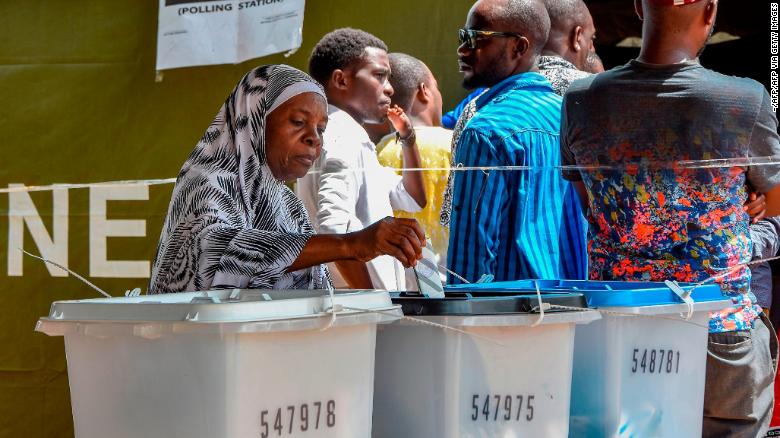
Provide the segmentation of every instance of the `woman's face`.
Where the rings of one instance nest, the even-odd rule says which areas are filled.
[[[303,177],[321,153],[322,138],[328,119],[326,100],[318,93],[306,92],[298,95],[290,99],[268,114],[266,120],[266,153],[268,165],[275,178],[281,181],[288,181]]]

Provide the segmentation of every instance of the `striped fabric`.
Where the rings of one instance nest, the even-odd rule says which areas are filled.
[[[296,260],[314,231],[303,204],[282,181],[276,180],[267,164],[265,145],[266,117],[269,111],[299,92],[314,92],[324,96],[324,90],[307,74],[287,65],[268,65],[255,68],[244,76],[223,105],[179,173],[159,242],[148,290],[149,294],[231,288],[286,289],[325,289],[330,283],[328,270],[323,264],[287,273],[287,268]]]
[[[535,166],[535,170],[460,171],[455,174],[448,258],[448,268],[472,283],[485,274],[493,275],[496,281],[532,278],[585,278],[587,267],[585,235],[587,229],[574,188],[561,177],[559,140],[561,97],[555,94],[548,80],[538,73],[528,72],[505,79],[476,100],[477,112],[459,138],[456,161],[466,167],[481,166]],[[453,285],[462,281],[450,273],[447,281]]]

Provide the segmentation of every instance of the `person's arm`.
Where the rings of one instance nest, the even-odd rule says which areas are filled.
[[[339,235],[314,235],[310,237],[294,262],[287,267],[286,272],[293,271],[320,264],[332,262],[354,261],[365,266],[365,262],[381,255],[389,255],[397,259],[407,268],[414,266],[421,257],[421,249],[425,244],[425,235],[416,220],[388,217],[356,232]]]
[[[353,259],[353,251],[346,235],[312,235],[295,261],[287,268],[287,272],[293,271],[325,263],[334,262],[339,272],[350,288],[357,289],[372,289],[373,285],[365,262]]]
[[[484,88],[477,88],[466,96],[466,97],[457,104],[457,106],[442,116],[442,126],[447,129],[454,129],[458,120],[466,107],[470,102],[487,90]]]
[[[778,123],[770,103],[771,99],[767,91],[763,89],[763,98],[762,105],[752,132],[748,153],[750,158],[759,158],[770,157],[774,160],[780,160],[780,137],[777,132]],[[766,196],[766,207],[765,216],[771,217],[780,215],[780,164],[773,163],[753,166],[749,166],[747,173],[747,178],[751,186]]]
[[[769,217],[750,225],[750,235],[753,242],[753,249],[752,260],[759,260],[774,257],[780,249],[780,243],[779,239],[780,231],[780,217]]]
[[[765,194],[766,198],[766,207],[765,216],[776,216],[780,215],[780,183],[773,188]],[[777,157],[780,159],[780,156]]]
[[[450,234],[457,236],[450,239],[451,245],[448,255],[448,268],[472,282],[479,280],[484,275],[496,275],[498,244],[501,239],[511,239],[513,236],[499,236],[502,222],[507,219],[504,207],[507,202],[509,188],[508,179],[516,172],[471,170],[460,172],[456,175],[455,190],[458,198],[453,198],[453,213]],[[485,136],[473,129],[465,129],[461,137],[462,149],[459,153],[465,166],[499,166],[508,164],[503,157],[496,154],[495,148]]]
[[[755,224],[764,219],[766,210],[766,195],[751,190],[748,194],[748,197],[743,207],[743,209],[747,212],[751,219],[751,223]]]
[[[342,238],[349,230],[350,224],[360,223],[355,211],[357,200],[356,182],[354,174],[346,160],[334,157],[327,159],[322,168],[322,172],[319,177],[319,190],[317,196],[318,207],[317,218],[320,234],[312,238],[299,259],[290,269],[294,270],[318,264],[329,262],[334,262],[341,276],[350,288],[363,289],[372,289],[373,285],[368,272],[367,266],[361,261],[350,258]]]
[[[588,193],[583,181],[581,180],[576,180],[571,182],[577,194],[580,202],[581,210],[583,215],[587,215],[587,211],[589,204]]]
[[[356,206],[358,194],[355,172],[351,168],[356,164],[348,162],[345,158],[327,158],[321,168],[321,172],[319,176],[319,187],[316,195],[318,232],[322,234],[346,234],[349,230],[350,224],[361,223],[356,215]]]
[[[420,208],[424,208],[427,204],[427,200],[424,188],[423,172],[419,170],[410,171],[405,169],[420,169],[422,165],[418,148],[416,142],[416,137],[415,132],[409,119],[400,107],[394,105],[388,112],[388,117],[399,134],[399,142],[401,146],[403,158],[403,166],[402,179],[403,185],[406,191],[414,200]]]
[[[373,289],[374,286],[369,273],[367,264],[358,260],[339,260],[334,262],[341,276],[350,288],[355,289]]]
[[[575,156],[571,148],[570,126],[568,122],[567,109],[568,95],[564,95],[561,117],[561,126],[559,138],[560,143],[561,163],[564,167],[561,171],[561,176],[568,181],[572,182],[580,200],[583,212],[587,210],[589,204],[588,200],[586,187],[582,181],[582,177],[580,172],[577,168],[569,168],[578,164]]]

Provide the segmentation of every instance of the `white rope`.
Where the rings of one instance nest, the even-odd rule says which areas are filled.
[[[647,315],[623,312],[594,308],[584,308],[552,304],[549,306],[553,309],[571,311],[576,311],[580,312],[593,310],[605,315],[615,316],[628,317],[662,320],[680,322],[707,329],[709,329],[708,325],[699,324],[694,322],[685,320],[682,316],[678,317],[670,317],[658,315]]]
[[[755,260],[745,263],[736,265],[728,269],[724,272],[708,278],[702,281],[695,284],[691,291],[692,291],[701,286],[725,277],[732,274],[738,270],[747,267],[754,265],[768,262],[776,260],[780,260],[780,256],[771,257],[763,259]]]
[[[665,280],[664,284],[683,301],[686,305],[688,310],[687,315],[683,318],[687,321],[691,319],[693,315],[694,311],[694,301],[691,296],[692,290],[685,291],[676,281]]]
[[[328,290],[331,302],[329,307],[324,310],[325,313],[330,313],[331,317],[329,323],[319,331],[323,332],[328,330],[334,326],[336,322],[337,314],[343,311],[343,306],[335,303],[335,296],[334,289],[331,283],[327,281]]]
[[[531,327],[535,327],[539,325],[543,322],[545,314],[544,311],[550,308],[550,303],[544,303],[542,300],[540,288],[538,281],[534,280],[533,283],[535,287],[536,291],[536,296],[538,301],[538,305],[539,317],[535,322],[531,324]]]
[[[95,285],[77,273],[70,269],[58,263],[48,259],[30,253],[23,249],[17,248],[22,252],[27,255],[34,258],[53,265],[69,273],[106,297],[112,298],[112,296]]]
[[[0,188],[0,193],[9,193],[28,192],[47,191],[69,189],[77,189],[97,187],[105,187],[140,186],[147,186],[167,184],[172,184],[176,182],[176,178],[168,178],[166,179],[154,179],[126,180],[102,182],[90,183],[58,184],[34,186],[30,186],[22,185],[5,188]]]
[[[445,266],[440,264],[437,264],[440,268],[457,278],[464,283],[468,284],[472,283],[468,281],[468,280],[461,276],[457,273],[449,269]]]
[[[468,331],[463,330],[450,326],[433,322],[418,318],[411,317],[404,315],[400,317],[400,319],[441,329],[447,331],[452,331],[461,334],[467,335],[476,338],[501,346],[506,346],[506,345],[494,339]],[[390,315],[395,317],[399,317],[395,311],[366,309],[345,306],[344,309],[348,310]]]
[[[453,172],[470,171],[480,171],[484,172],[497,171],[559,170],[566,171],[585,170],[614,170],[627,168],[648,167],[687,169],[703,169],[776,165],[780,164],[780,156],[765,156],[761,157],[731,158],[727,159],[691,160],[682,161],[629,163],[609,166],[601,165],[569,165],[547,166],[473,166],[467,167],[459,163],[452,167],[404,168],[388,168],[397,172],[410,171],[449,171]],[[0,188],[0,193],[30,192],[99,187],[108,187],[134,185],[143,185],[147,186],[169,184],[176,183],[176,178],[164,178],[162,179],[148,179],[126,180],[86,183],[69,183],[28,186],[23,185],[4,188]],[[350,170],[356,172],[375,172],[373,168],[355,168]],[[317,174],[323,172],[310,170],[308,174]]]

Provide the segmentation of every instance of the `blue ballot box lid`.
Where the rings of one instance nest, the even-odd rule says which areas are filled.
[[[445,292],[445,298],[429,298],[414,292],[395,292],[390,294],[393,304],[400,305],[404,314],[408,316],[491,315],[529,313],[537,313],[539,309],[539,299],[534,288],[532,293],[525,292],[498,290],[479,290],[473,291],[465,289]],[[584,295],[580,293],[567,293],[559,291],[556,292],[542,292],[541,297],[542,302],[554,306],[587,309],[587,305]],[[551,311],[560,311],[553,307]]]
[[[542,293],[576,293],[583,294],[589,307],[627,307],[650,306],[677,304],[683,303],[682,299],[663,282],[592,281],[584,280],[518,280],[500,282],[454,285],[445,287],[445,292],[451,293],[458,292],[467,292],[475,296],[485,293],[492,295],[506,295],[535,293],[537,284]],[[691,296],[695,302],[721,301],[725,299],[718,284],[707,284],[696,287],[690,283],[680,283],[679,286],[686,291],[692,291]]]

